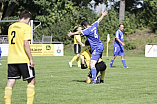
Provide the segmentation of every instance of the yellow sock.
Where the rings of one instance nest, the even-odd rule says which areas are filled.
[[[92,80],[90,77],[87,81],[88,85]]]
[[[36,86],[32,85],[27,85],[27,104],[33,104],[34,96],[35,93],[34,88]]]
[[[69,62],[73,63],[77,58],[77,56],[74,56],[72,60]]]
[[[78,56],[77,61],[78,66],[82,65],[80,64],[80,60]]]
[[[12,88],[10,87],[5,87],[5,94],[4,98],[5,100],[5,104],[11,104],[11,100],[12,92]]]
[[[105,75],[105,71],[100,71],[102,77],[101,80],[104,80]]]

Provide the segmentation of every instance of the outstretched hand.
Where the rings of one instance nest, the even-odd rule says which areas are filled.
[[[72,34],[70,30],[69,33],[67,35],[70,37]]]
[[[106,16],[108,12],[106,11],[104,12],[102,12],[102,16]]]

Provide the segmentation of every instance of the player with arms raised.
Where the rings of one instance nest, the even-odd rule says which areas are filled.
[[[92,84],[95,84],[96,82],[96,75],[97,71],[95,65],[100,57],[102,57],[102,53],[103,53],[104,46],[99,37],[98,30],[97,31],[98,27],[98,26],[100,22],[103,18],[103,17],[107,15],[107,11],[103,12],[101,17],[94,23],[91,25],[90,26],[87,20],[83,20],[81,23],[81,24],[85,29],[81,31],[79,31],[72,33],[68,33],[68,36],[70,36],[78,34],[82,34],[86,36],[90,44],[92,53],[91,58],[90,64],[92,75]]]

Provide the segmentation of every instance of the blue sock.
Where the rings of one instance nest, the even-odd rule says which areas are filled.
[[[97,71],[95,67],[92,67],[91,69],[92,75],[92,79],[95,84],[96,82],[96,75]]]
[[[126,64],[125,59],[121,59],[122,63],[123,63],[123,67],[127,67]]]
[[[112,67],[112,65],[114,61],[115,60],[111,58],[110,67]]]

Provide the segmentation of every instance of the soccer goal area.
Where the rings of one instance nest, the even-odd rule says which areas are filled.
[[[147,43],[145,46],[145,57],[157,57],[157,43]]]

